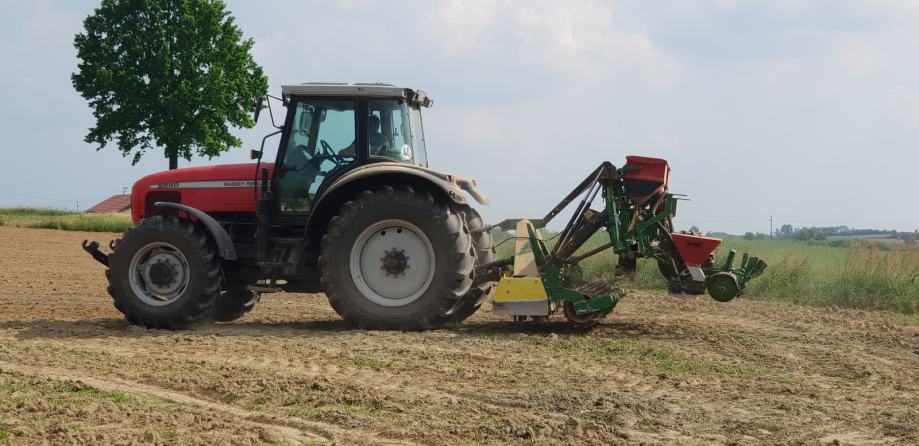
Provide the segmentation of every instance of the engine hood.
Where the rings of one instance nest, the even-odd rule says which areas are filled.
[[[148,209],[155,201],[164,201],[175,202],[191,206],[206,212],[254,212],[256,201],[255,187],[257,175],[255,163],[245,163],[191,167],[155,173],[142,178],[135,183],[132,189],[132,217],[136,223],[148,213]],[[273,171],[273,163],[262,163],[260,167]]]
[[[239,180],[244,180],[251,181],[256,178],[255,163],[242,163],[240,164],[232,164],[190,167],[159,172],[147,176],[140,179],[135,185],[142,184],[146,185],[176,183],[196,181]],[[268,163],[262,163],[262,167],[272,170],[273,165]]]

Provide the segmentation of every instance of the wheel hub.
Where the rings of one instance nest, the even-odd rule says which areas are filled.
[[[405,249],[400,250],[394,247],[392,250],[385,251],[385,255],[380,259],[382,263],[381,269],[385,270],[387,276],[393,276],[397,277],[405,274],[405,270],[409,268],[408,262],[409,257],[405,255]]]
[[[158,252],[150,257],[145,264],[144,271],[144,279],[149,289],[158,294],[169,294],[175,292],[184,279],[184,269],[178,258],[173,254],[169,252]]]
[[[435,269],[435,257],[432,243],[425,233],[415,225],[403,220],[392,219],[379,222],[368,227],[357,237],[352,248],[350,258],[350,271],[355,285],[363,296],[374,303],[388,307],[397,307],[409,304],[423,295],[432,282]]]
[[[162,260],[149,266],[148,279],[152,284],[158,287],[163,288],[168,287],[167,286],[176,282],[176,277],[178,273],[174,266]]]
[[[172,245],[165,243],[151,243],[137,251],[132,258],[130,268],[131,273],[130,280],[130,285],[136,296],[142,301],[150,305],[157,306],[166,305],[178,298],[188,286],[189,280],[188,262],[182,253]]]

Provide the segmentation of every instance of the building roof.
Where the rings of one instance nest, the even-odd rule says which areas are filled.
[[[102,213],[108,213],[125,212],[131,209],[131,195],[115,195],[90,208],[85,212]]]
[[[288,85],[282,85],[282,96],[286,98],[295,95],[320,96],[332,96],[398,98],[414,102],[425,107],[431,107],[433,102],[425,92],[391,84],[379,83],[353,83],[311,82],[302,84]]]

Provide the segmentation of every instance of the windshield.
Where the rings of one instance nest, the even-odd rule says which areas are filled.
[[[422,166],[427,167],[428,163],[426,155],[426,149],[421,114],[419,107],[412,107],[410,112],[411,120],[412,140],[415,153],[415,164]]]
[[[412,107],[400,100],[368,100],[368,131],[369,151],[371,158],[380,158],[427,167],[427,161],[420,112],[416,107]]]

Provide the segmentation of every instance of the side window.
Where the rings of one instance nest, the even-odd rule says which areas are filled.
[[[283,164],[278,171],[280,178],[280,200],[281,210],[285,212],[306,213],[310,211],[317,192],[326,178],[355,161],[355,102],[351,100],[299,100],[297,104],[287,143]]]
[[[369,114],[368,123],[369,155],[374,158],[382,158],[394,161],[414,163],[408,108],[404,101],[394,100],[369,100],[368,105]]]

